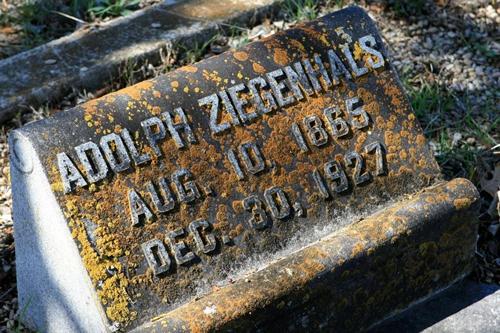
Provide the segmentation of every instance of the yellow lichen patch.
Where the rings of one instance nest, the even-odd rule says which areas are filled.
[[[319,38],[322,43],[326,46],[327,46],[327,47],[331,45],[331,44],[328,40],[326,35],[324,34],[320,34]]]
[[[214,70],[210,72],[208,70],[204,69],[202,73],[203,77],[207,80],[211,81],[217,84],[218,86],[222,81],[223,79],[220,77],[218,72]]]
[[[352,247],[351,257],[355,257],[364,252],[365,250],[365,246],[362,242],[358,242]]]
[[[110,104],[114,103],[115,99],[116,99],[116,95],[114,94],[109,94],[105,96],[104,95],[103,100],[106,102],[104,103]]]
[[[63,185],[61,181],[58,181],[51,184],[51,189],[56,192],[63,192],[64,188],[63,189]]]
[[[196,73],[198,69],[196,66],[190,65],[186,65],[188,66],[184,66],[178,69],[180,71],[188,72],[189,73]]]
[[[425,168],[427,166],[427,162],[425,158],[421,158],[418,162],[418,166],[421,168]]]
[[[122,271],[122,267],[119,258],[122,254],[121,248],[111,232],[105,227],[99,226],[95,231],[95,235],[97,239],[96,248],[91,244],[84,225],[78,217],[78,207],[68,199],[66,206],[67,210],[72,217],[69,222],[72,232],[72,236],[78,241],[81,255],[92,282],[96,288],[98,296],[105,309],[107,316],[112,321],[116,321],[125,324],[134,319],[136,314],[129,310],[129,297],[126,290],[128,284],[128,280]]]
[[[161,108],[157,106],[154,106],[151,110],[151,114],[154,115],[159,115],[161,112]]]
[[[360,46],[359,44],[360,43],[356,41],[354,44],[354,48],[353,55],[355,60],[360,60],[362,59],[363,51]]]
[[[384,132],[384,139],[389,153],[398,153],[401,148],[401,137],[398,133],[394,132],[388,130]]]
[[[177,81],[174,81],[170,82],[170,84],[172,88],[177,89],[179,86],[179,82]]]
[[[405,160],[406,160],[408,156],[406,151],[405,150],[401,150],[399,153],[400,159]]]
[[[465,209],[469,207],[472,203],[472,200],[469,198],[458,198],[453,201],[453,203],[456,209],[459,210]]]
[[[68,216],[72,216],[78,212],[78,207],[75,200],[68,200],[66,203],[66,212]]]
[[[298,49],[301,53],[305,54],[307,52],[304,46],[300,41],[293,39],[291,40],[290,41],[290,46],[291,44],[294,48]]]
[[[246,52],[242,51],[238,51],[233,53],[233,57],[239,61],[244,61],[248,60],[248,54]]]
[[[98,99],[93,99],[95,100],[91,100],[83,104],[82,107],[84,110],[84,117],[87,116],[93,116],[91,115],[97,112]]]

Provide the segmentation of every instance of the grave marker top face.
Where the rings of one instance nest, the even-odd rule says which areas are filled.
[[[431,183],[440,174],[437,165],[405,96],[374,24],[360,8],[352,7],[249,45],[238,51],[223,54],[95,100],[16,131],[10,143],[29,141],[43,168],[80,252],[84,264],[109,320],[133,327],[193,296],[204,286],[212,286],[225,278],[228,271],[245,265],[249,258],[272,255],[295,239],[331,225],[336,217],[347,212],[358,212],[403,194],[412,193]],[[24,178],[31,174],[30,162],[13,153],[13,165]]]

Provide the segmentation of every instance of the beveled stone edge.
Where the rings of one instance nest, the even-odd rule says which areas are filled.
[[[65,218],[46,177],[42,166],[30,142],[20,132],[14,132],[9,138],[13,204],[13,218],[15,222],[14,235],[16,247],[16,274],[20,314],[20,319],[27,327],[40,332],[105,332],[110,330],[110,326],[79,253],[77,246],[72,237]]]

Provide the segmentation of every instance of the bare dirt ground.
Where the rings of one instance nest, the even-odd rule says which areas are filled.
[[[500,89],[499,53],[500,49],[500,10],[495,1],[480,0],[432,1],[428,0],[394,1],[358,1],[376,21],[391,52],[393,60],[412,102],[416,114],[446,178],[464,177],[473,181],[480,191],[482,203],[477,252],[477,266],[471,277],[483,282],[500,284],[500,226],[499,222],[500,168]],[[124,64],[120,77],[103,85],[102,89],[94,92],[74,92],[61,101],[19,115],[11,123],[0,125],[0,331],[24,331],[18,319],[22,316],[22,309],[18,309],[15,276],[15,246],[13,235],[7,141],[8,131],[26,123],[68,108],[89,99],[171,70],[177,67],[245,44],[286,28],[301,21],[317,17],[351,3],[347,1],[285,0],[280,14],[251,29],[234,28],[222,30],[207,43],[190,49],[177,45],[162,52],[162,64],[155,66],[148,64]],[[27,48],[16,49],[0,22],[0,58],[5,45],[13,48],[3,56],[7,56]],[[8,2],[0,0],[0,5]]]

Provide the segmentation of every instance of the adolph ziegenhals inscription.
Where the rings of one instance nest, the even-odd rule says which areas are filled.
[[[76,293],[82,307],[71,316],[87,316],[82,311],[101,316],[111,325],[122,328],[133,328],[225,279],[228,273],[243,268],[250,259],[269,255],[286,247],[292,240],[329,226],[343,213],[360,212],[403,194],[412,193],[431,183],[439,172],[373,23],[361,9],[351,8],[251,44],[237,51],[225,53],[108,95],[17,130],[11,137],[13,176],[19,183],[15,189],[15,216],[20,235],[36,225],[38,239],[23,251],[21,246],[18,259],[21,263],[31,258],[50,258],[35,265],[21,264],[20,279],[33,280],[33,270],[48,268],[62,273],[57,286],[49,278],[20,296],[27,298],[29,293]]]

